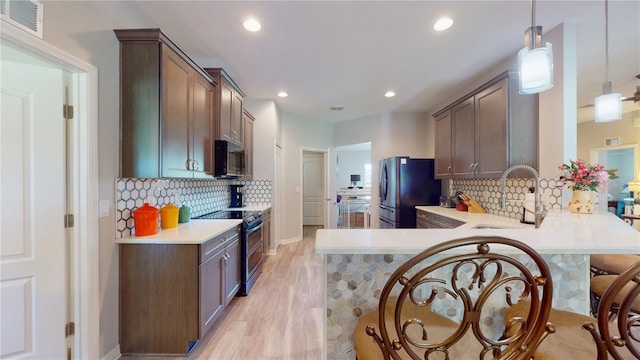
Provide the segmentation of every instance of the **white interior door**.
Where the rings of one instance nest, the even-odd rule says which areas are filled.
[[[0,169],[0,288],[1,358],[61,359],[66,357],[65,335],[64,331],[66,315],[65,248],[65,231],[63,222],[65,211],[65,124],[62,114],[63,94],[63,71],[39,64],[18,51],[3,44],[1,64]]]
[[[304,156],[303,161],[303,225],[324,225],[324,207],[325,203],[324,198],[324,165],[323,154],[318,155]]]

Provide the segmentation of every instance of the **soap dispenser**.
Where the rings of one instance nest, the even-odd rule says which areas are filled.
[[[523,205],[523,213],[521,222],[529,224],[535,224],[535,187],[528,187],[528,193],[525,194],[525,199]]]

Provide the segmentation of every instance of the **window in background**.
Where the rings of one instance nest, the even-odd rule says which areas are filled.
[[[368,163],[364,165],[364,187],[371,187],[371,180],[372,182],[371,176],[372,178],[371,174],[372,168],[371,163]]]

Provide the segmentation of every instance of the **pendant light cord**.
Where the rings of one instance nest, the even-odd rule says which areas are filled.
[[[531,26],[533,29],[536,25],[535,24],[535,0],[532,0],[531,3]]]
[[[608,82],[609,80],[609,48],[608,21],[608,0],[605,0],[605,69],[605,81]]]
[[[532,49],[536,48],[536,38],[537,34],[536,34],[535,13],[535,0],[531,0],[531,25],[529,37],[529,49]]]

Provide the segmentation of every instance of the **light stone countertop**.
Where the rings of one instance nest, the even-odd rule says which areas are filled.
[[[521,224],[519,220],[495,215],[461,212],[451,208],[444,208],[437,206],[416,206],[417,209],[434,213],[465,222],[466,223],[454,229],[321,229],[316,232],[315,252],[321,254],[415,254],[429,247],[448,240],[472,236],[500,236],[519,240],[528,244],[541,254],[618,254],[631,253],[640,254],[640,233],[610,212],[599,212],[592,214],[579,214],[571,213],[567,210],[555,210],[548,213],[538,230],[533,225]],[[510,227],[502,229],[471,229],[475,226],[484,224]]]
[[[240,208],[227,208],[221,209],[224,211],[258,211],[263,212],[268,210],[272,207],[269,205],[264,205],[248,204]]]
[[[164,229],[159,229],[156,235],[142,236],[132,236],[116,239],[116,243],[123,244],[201,244],[212,238],[225,232],[242,223],[242,219],[192,219],[187,223],[180,223],[176,228]]]

